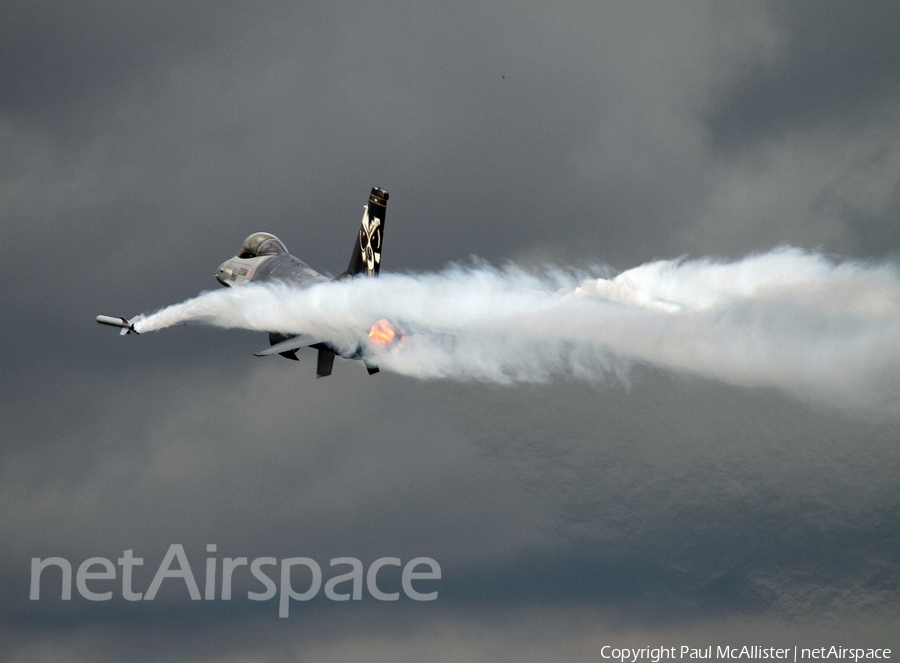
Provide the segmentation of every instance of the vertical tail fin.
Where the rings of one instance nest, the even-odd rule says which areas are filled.
[[[362,219],[358,236],[348,268],[340,277],[351,278],[358,275],[377,276],[380,270],[382,242],[388,192],[376,187],[371,192]]]

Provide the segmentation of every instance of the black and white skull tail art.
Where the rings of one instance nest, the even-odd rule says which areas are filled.
[[[350,278],[358,275],[377,276],[380,269],[382,240],[387,200],[390,195],[385,191],[377,187],[372,189],[367,205],[365,206],[357,241],[347,271],[341,275]]]

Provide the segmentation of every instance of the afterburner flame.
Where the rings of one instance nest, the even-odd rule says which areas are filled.
[[[386,319],[381,319],[373,324],[368,334],[373,343],[385,346],[390,345],[398,336],[391,322]]]

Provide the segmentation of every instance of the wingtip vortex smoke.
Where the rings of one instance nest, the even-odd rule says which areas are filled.
[[[738,385],[776,387],[808,400],[822,400],[839,406],[896,411],[900,397],[900,271],[891,263],[836,262],[820,254],[785,248],[727,263],[710,259],[655,261],[623,272],[609,279],[558,268],[548,268],[540,275],[516,267],[452,266],[439,273],[385,274],[378,278],[326,283],[303,289],[283,284],[253,285],[207,293],[135,320],[138,331],[147,332],[190,321],[223,327],[310,334],[352,346],[374,321],[385,317],[408,333],[404,346],[378,360],[381,368],[420,378],[445,378],[503,383],[540,382],[559,375],[597,381],[626,376],[631,363],[641,363]]]

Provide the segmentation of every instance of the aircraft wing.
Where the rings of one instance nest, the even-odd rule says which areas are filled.
[[[259,352],[253,353],[257,356],[269,356],[294,351],[301,348],[315,345],[322,342],[322,340],[308,335],[298,335],[276,344]]]
[[[312,347],[318,351],[316,375],[320,377],[325,377],[331,374],[336,353],[327,342],[308,335],[297,335],[254,354],[258,356],[268,356],[277,354],[292,359],[297,359],[296,350],[305,347]],[[378,371],[377,367],[363,360],[370,375]]]

